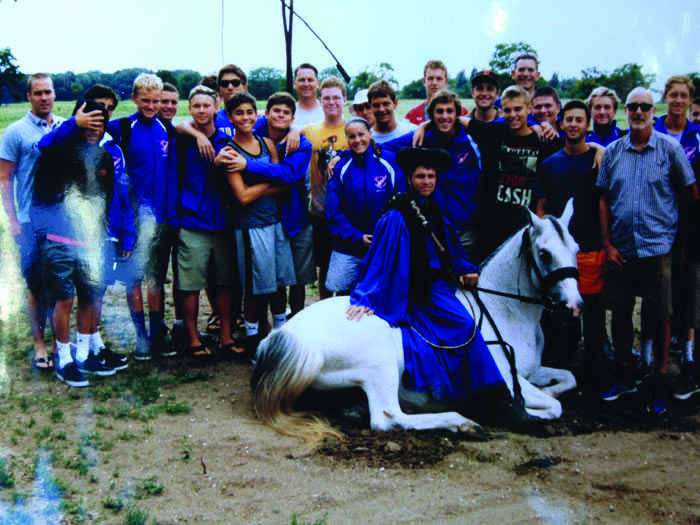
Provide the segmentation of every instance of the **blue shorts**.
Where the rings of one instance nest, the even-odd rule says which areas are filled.
[[[292,254],[297,285],[308,285],[316,282],[317,278],[316,268],[314,257],[313,227],[308,224],[295,235],[289,238],[289,242]]]
[[[173,243],[173,233],[167,225],[155,223],[153,217],[146,214],[138,216],[137,237],[137,243],[129,263],[134,265],[128,270],[138,275],[138,280],[144,279],[148,285],[157,288],[162,288],[165,282]]]
[[[21,229],[20,235],[15,239],[18,245],[20,256],[20,264],[22,275],[25,280],[28,289],[38,296],[43,295],[44,291],[41,260],[40,255],[39,244],[33,230],[31,223],[20,223]]]
[[[329,291],[336,292],[348,292],[352,289],[358,274],[363,258],[353,255],[346,254],[333,250],[331,256],[326,281],[326,287]]]
[[[262,295],[274,293],[280,288],[296,284],[295,276],[290,246],[282,225],[278,223],[258,228],[235,230],[239,273],[244,295]]]
[[[65,244],[46,239],[40,245],[40,254],[42,262],[43,278],[46,296],[49,301],[62,301],[73,298],[76,294],[80,298],[86,298],[91,301],[104,295],[103,274],[103,255],[102,248],[97,242],[89,245],[79,246]]]

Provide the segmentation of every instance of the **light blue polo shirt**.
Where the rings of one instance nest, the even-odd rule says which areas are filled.
[[[14,191],[15,212],[19,223],[30,223],[29,211],[32,199],[33,175],[36,163],[41,154],[37,146],[38,141],[45,135],[58,127],[65,119],[54,115],[52,125],[28,111],[27,115],[7,127],[0,143],[0,159],[15,163],[16,167],[11,175]]]

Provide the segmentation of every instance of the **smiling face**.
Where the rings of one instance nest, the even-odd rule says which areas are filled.
[[[433,114],[433,121],[435,128],[439,133],[446,134],[454,132],[455,124],[457,117],[455,104],[451,102],[441,102],[436,104]]]
[[[532,99],[532,110],[535,120],[539,123],[547,122],[553,126],[556,126],[558,112],[560,111],[561,106],[557,104],[553,97],[549,96],[540,96]]]
[[[271,129],[282,131],[287,131],[290,127],[294,119],[294,115],[290,107],[285,104],[274,104],[265,114],[268,120],[268,124]]]
[[[423,198],[427,198],[434,192],[435,188],[437,175],[435,169],[432,167],[418,166],[414,170],[409,180],[409,183],[416,193]]]
[[[298,94],[299,100],[308,100],[315,99],[319,88],[319,82],[313,69],[307,68],[300,68],[297,72],[294,81],[294,86]]]
[[[502,99],[503,116],[510,131],[516,134],[523,134],[527,128],[527,119],[529,108],[522,97]]]
[[[257,116],[256,108],[250,103],[246,102],[241,104],[235,108],[230,116],[231,121],[234,127],[236,132],[247,133],[247,134],[252,133],[256,122]]]
[[[446,88],[448,84],[447,73],[442,69],[437,68],[435,69],[427,69],[424,74],[423,83],[426,90],[426,94],[428,101],[439,91]]]
[[[493,107],[499,92],[497,88],[492,82],[484,81],[478,81],[472,88],[471,92],[477,107],[485,111]]]
[[[40,118],[45,119],[51,114],[55,98],[55,94],[51,78],[40,78],[32,81],[30,91],[26,94],[31,106],[31,110],[33,114]]]
[[[353,122],[346,127],[346,136],[349,147],[355,153],[361,155],[367,151],[370,143],[370,133],[367,127],[361,122]]]
[[[375,126],[381,130],[388,130],[395,122],[395,118],[394,111],[398,105],[398,101],[394,101],[388,96],[382,96],[378,97],[373,97],[370,102],[375,121]]]
[[[625,109],[627,120],[631,131],[642,131],[653,126],[653,119],[656,109],[651,96],[646,90],[633,90],[627,99]]]
[[[162,90],[158,115],[160,119],[167,122],[171,122],[177,112],[179,100],[178,94],[176,92],[168,91],[163,91]]]
[[[567,139],[571,142],[580,142],[585,140],[586,135],[589,125],[585,110],[578,108],[573,108],[566,111],[562,118],[561,125],[562,129],[566,135]]]
[[[331,120],[342,119],[342,114],[345,103],[345,97],[339,87],[327,87],[321,90],[321,102],[324,113],[327,120]]]
[[[679,83],[674,83],[663,96],[663,100],[667,105],[667,112],[669,116],[680,117],[685,117],[691,104],[691,99],[689,87],[685,84]]]
[[[132,99],[136,106],[137,112],[147,118],[154,118],[158,111],[160,103],[161,91],[154,89],[142,89],[138,89],[138,93],[132,94]]]
[[[215,102],[211,96],[203,94],[198,94],[193,96],[189,102],[189,112],[195,123],[195,126],[200,129],[204,129],[213,123],[216,111]]]
[[[511,72],[511,75],[517,85],[530,92],[535,88],[535,85],[540,76],[537,64],[534,59],[527,58],[523,58],[518,60]]]
[[[230,99],[235,94],[239,92],[245,92],[247,88],[246,84],[244,84],[239,76],[234,73],[230,72],[228,73],[224,73],[218,83],[219,89],[219,93],[224,103]]]
[[[604,126],[609,125],[614,121],[616,112],[614,100],[610,97],[606,96],[598,96],[593,99],[591,106],[591,116],[595,124]]]

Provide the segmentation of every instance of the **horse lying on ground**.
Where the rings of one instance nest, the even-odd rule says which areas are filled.
[[[342,435],[334,429],[309,413],[294,411],[294,403],[309,386],[322,391],[360,386],[368,397],[371,428],[375,430],[444,428],[478,437],[486,436],[480,425],[453,411],[443,412],[453,408],[439,405],[426,394],[406,390],[401,384],[404,362],[401,332],[377,316],[367,316],[358,321],[346,319],[349,297],[336,297],[318,302],[301,311],[280,329],[272,332],[260,343],[251,382],[255,411],[263,421],[282,433],[315,442],[327,435]],[[570,371],[541,367],[541,358],[544,343],[540,323],[546,296],[556,311],[573,318],[579,316],[582,300],[577,288],[576,255],[578,247],[567,230],[573,211],[573,205],[570,200],[560,220],[550,216],[540,219],[531,213],[531,224],[510,237],[483,265],[479,285],[482,290],[490,289],[505,292],[506,297],[484,292],[478,293],[502,337],[513,348],[517,381],[513,378],[511,362],[503,345],[488,345],[510,392],[521,390],[525,408],[531,414],[544,419],[559,418],[562,411],[561,404],[553,396],[575,387],[577,383]],[[478,322],[482,313],[472,292],[457,291],[457,296]],[[497,338],[494,327],[485,321],[480,327],[487,343]],[[418,411],[434,413],[404,413],[402,406]]]

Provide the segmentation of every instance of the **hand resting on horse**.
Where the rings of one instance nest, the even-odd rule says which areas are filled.
[[[374,314],[373,310],[367,307],[359,305],[349,305],[346,311],[346,316],[348,320],[355,320],[360,321],[365,315],[370,316]]]

